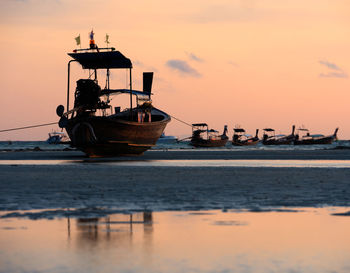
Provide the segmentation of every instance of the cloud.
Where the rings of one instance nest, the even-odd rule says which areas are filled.
[[[189,21],[202,24],[203,23],[208,24],[206,23],[239,22],[246,22],[255,21],[274,14],[267,10],[256,10],[253,1],[248,1],[251,3],[244,5],[240,5],[236,3],[224,4],[213,4],[204,6],[200,8],[195,12],[186,18]]]
[[[151,72],[158,72],[158,69],[157,68],[153,66],[149,66],[138,60],[133,60],[135,61],[132,61],[133,66],[141,67],[141,68]]]
[[[230,61],[227,63],[235,67],[239,67],[239,66],[236,62]]]
[[[325,66],[329,68],[330,69],[340,71],[342,71],[342,69],[335,64],[333,63],[331,63],[327,61],[319,61],[320,64]]]
[[[329,72],[327,73],[321,73],[320,72],[319,77],[328,78],[348,78],[348,75],[346,73],[342,72],[338,73],[339,72]]]
[[[173,60],[168,60],[165,65],[172,69],[181,73],[182,74],[184,74],[196,77],[201,77],[201,75],[198,71],[193,68],[185,61],[176,59],[171,59]]]
[[[341,68],[337,65],[333,63],[329,62],[325,60],[323,60],[319,61],[319,63],[327,68],[328,71],[325,73],[321,73],[320,72],[319,77],[326,78],[348,78],[348,76],[346,72]]]
[[[187,52],[186,53],[190,59],[195,61],[198,62],[204,62],[204,60],[193,53]]]

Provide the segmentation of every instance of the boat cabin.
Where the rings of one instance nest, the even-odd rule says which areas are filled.
[[[221,135],[219,135],[219,132],[213,129],[209,129],[207,124],[205,123],[194,123],[196,124],[192,124],[192,139],[201,139],[199,138],[210,140],[217,140],[221,139]]]
[[[164,119],[163,115],[157,115],[151,114],[152,102],[151,97],[151,93],[153,77],[153,72],[143,72],[143,90],[134,90],[132,86],[132,63],[130,59],[126,57],[120,52],[115,50],[115,48],[100,48],[94,47],[85,49],[77,49],[67,55],[74,58],[68,62],[67,104],[67,114],[71,114],[71,117],[80,115],[84,116],[101,116],[116,115],[120,118],[131,121],[144,122],[158,121]],[[79,79],[76,83],[76,89],[74,95],[74,107],[70,110],[70,68],[72,62],[77,62],[85,69],[89,70],[89,77],[86,79]],[[129,88],[113,89],[110,86],[110,79],[111,69],[124,69],[128,71],[129,79]],[[122,94],[128,94],[130,97],[130,108],[126,108],[125,111],[121,111],[120,107],[114,107],[110,104],[111,100],[111,96],[119,95]],[[99,84],[97,70],[104,70],[106,74],[106,81],[103,89]],[[133,105],[133,96],[136,96],[136,105]]]
[[[267,128],[263,129],[264,133],[263,135],[263,139],[266,140],[271,138],[275,138],[276,137],[275,132],[275,130],[271,128]]]

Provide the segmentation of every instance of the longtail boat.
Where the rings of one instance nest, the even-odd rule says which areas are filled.
[[[171,119],[169,115],[153,106],[151,98],[151,93],[153,77],[153,72],[143,72],[143,90],[139,91],[132,88],[132,61],[114,48],[98,48],[93,39],[93,31],[89,48],[83,49],[77,49],[68,54],[72,59],[68,63],[67,106],[66,112],[63,105],[59,105],[56,110],[57,115],[60,116],[59,126],[65,129],[71,140],[71,145],[92,157],[127,155],[139,155],[154,146]],[[77,81],[74,96],[74,107],[70,109],[70,66],[73,61],[81,65],[83,69],[89,71],[89,77]],[[124,69],[129,72],[129,89],[110,89],[110,73],[112,69]],[[130,107],[123,110],[110,104],[111,96],[127,93],[130,97]],[[106,72],[106,85],[102,90],[98,81],[98,70]],[[133,105],[133,96],[136,96],[136,105]]]
[[[325,136],[321,134],[316,134],[310,135],[309,130],[305,128],[300,128],[299,127],[297,135],[296,133],[296,138],[294,142],[295,145],[304,145],[323,144],[332,144],[337,138],[337,133],[339,128],[336,128],[333,134],[331,135]],[[304,135],[301,136],[301,132],[304,132]]]
[[[247,146],[256,145],[259,143],[259,139],[258,135],[259,129],[256,129],[256,133],[255,136],[252,136],[248,134],[247,135],[245,130],[241,128],[234,128],[234,133],[232,139],[232,145],[237,146]]]
[[[289,135],[277,135],[275,134],[275,130],[271,128],[267,128],[263,129],[264,131],[262,143],[265,145],[288,145],[293,144],[293,143],[295,139],[295,133],[294,135],[295,130],[295,126],[293,125],[291,134]]]
[[[223,133],[220,136],[219,132],[213,129],[209,129],[208,125],[205,123],[194,123],[196,124],[192,124],[192,135],[191,139],[190,144],[191,145],[195,147],[221,147],[225,146],[228,140],[227,131],[227,127],[225,124]]]

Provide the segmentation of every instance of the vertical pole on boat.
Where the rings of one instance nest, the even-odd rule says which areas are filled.
[[[133,218],[131,213],[130,215],[130,230],[132,233],[133,222]]]
[[[75,62],[77,60],[70,60],[68,63],[68,72],[67,87],[67,111],[69,111],[69,97],[70,81],[70,64],[71,62]]]
[[[68,64],[68,72],[67,87],[67,111],[69,111],[69,95],[70,79],[70,65],[71,61],[69,61]]]
[[[68,227],[67,225],[68,233],[68,239],[70,239],[71,231],[70,225],[71,227],[70,222],[70,218],[68,215],[67,219],[67,223]]]
[[[130,68],[130,111],[131,121],[133,117],[132,108],[133,108],[132,105],[132,68]]]
[[[107,69],[107,89],[111,88],[110,87],[110,78],[109,80],[110,72],[108,67]]]
[[[70,64],[72,61],[71,59],[68,63],[68,71],[67,86],[67,111],[69,111],[69,97],[70,81]]]

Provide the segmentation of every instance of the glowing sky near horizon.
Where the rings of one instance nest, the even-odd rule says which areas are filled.
[[[1,41],[0,45],[1,71],[0,130],[4,129],[57,121],[55,111],[57,104],[65,104],[66,98],[67,63],[70,58],[65,54],[76,47],[74,38],[80,34],[83,47],[88,45],[88,33],[93,27],[97,44],[103,47],[105,33],[109,34],[111,44],[133,61],[134,88],[141,89],[141,75],[143,71],[154,71],[153,100],[155,106],[188,123],[204,122],[221,131],[226,123],[232,136],[232,127],[238,124],[247,129],[248,133],[254,133],[256,128],[274,127],[278,133],[289,133],[293,124],[309,128],[312,133],[330,134],[339,126],[339,138],[350,139],[349,109],[350,39],[350,3],[346,0],[290,0],[164,1],[55,0],[1,0],[0,5],[0,17]],[[59,126],[53,126],[0,134],[0,140],[44,140],[50,130]],[[166,134],[180,136],[190,134],[192,129],[174,120],[166,127]],[[124,75],[113,74],[116,85],[121,82],[124,88]],[[86,73],[72,75],[86,77]]]

